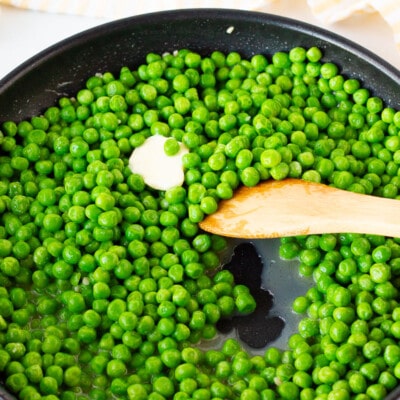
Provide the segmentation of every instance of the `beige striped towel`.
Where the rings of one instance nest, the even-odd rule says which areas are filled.
[[[264,10],[267,4],[277,0],[151,0],[142,1],[130,0],[6,0],[0,0],[0,4],[49,12],[73,14],[104,18],[109,20],[149,12],[170,9],[194,8],[199,7],[246,9],[251,10]],[[324,23],[329,24],[350,17],[355,13],[364,12],[378,12],[393,30],[394,40],[400,50],[400,0],[307,0],[308,5],[317,19]]]
[[[36,0],[0,0],[0,3],[22,8],[58,13],[74,14],[109,19],[113,19],[150,12],[171,9],[195,8],[199,7],[208,8],[215,8],[219,7],[224,8],[245,9],[252,10],[260,8],[273,0],[171,0],[147,0],[143,1],[131,0]]]
[[[400,0],[307,0],[313,14],[322,21],[326,23],[332,23],[347,18],[356,13],[361,12],[379,12],[383,18],[392,29],[394,36],[394,40],[400,50]]]

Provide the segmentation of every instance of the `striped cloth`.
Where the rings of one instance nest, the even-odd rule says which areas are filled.
[[[172,9],[197,8],[197,7],[210,8],[228,8],[252,10],[261,8],[266,4],[274,0],[171,0],[79,0],[0,0],[0,4],[5,4],[17,7],[56,13],[74,14],[107,19],[113,19],[146,13],[156,11]]]
[[[392,29],[394,36],[394,40],[400,50],[400,0],[307,0],[311,10],[317,18],[326,23],[332,23],[349,17],[353,14],[360,12],[379,12],[384,19]]]
[[[49,12],[82,15],[93,17],[104,18],[109,20],[144,13],[169,9],[177,9],[203,7],[216,8],[226,8],[256,10],[262,11],[270,3],[277,0],[155,0],[138,1],[134,0],[11,0],[0,0],[0,4]],[[306,0],[314,16],[323,23],[328,24],[350,17],[355,13],[364,12],[378,12],[393,30],[394,39],[400,51],[400,0]]]

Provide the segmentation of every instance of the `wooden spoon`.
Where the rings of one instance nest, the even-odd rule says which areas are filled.
[[[207,217],[199,224],[203,230],[222,236],[244,238],[269,238],[313,234],[349,232],[356,233],[374,234],[393,237],[400,237],[400,201],[346,191],[338,189],[322,184],[293,179],[287,179],[280,181],[269,180],[252,187],[240,187],[231,199],[222,201],[217,211]]]

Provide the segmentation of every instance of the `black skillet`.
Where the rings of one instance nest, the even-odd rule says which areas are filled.
[[[400,72],[378,57],[355,43],[320,28],[291,19],[262,13],[217,9],[195,9],[170,11],[137,16],[116,21],[91,29],[58,43],[28,60],[0,81],[0,123],[9,120],[18,121],[40,113],[46,108],[54,104],[60,96],[72,95],[83,86],[86,79],[97,72],[111,71],[118,72],[121,66],[127,65],[133,68],[141,64],[148,52],[164,53],[183,48],[189,48],[202,54],[207,54],[214,50],[220,50],[225,52],[236,51],[247,57],[257,53],[271,54],[277,51],[284,51],[296,46],[310,47],[317,46],[323,50],[325,60],[333,61],[340,66],[342,75],[359,79],[374,95],[382,97],[387,105],[399,109],[400,105]],[[400,398],[400,390],[395,390],[385,400],[394,400]],[[0,400],[8,400],[13,398],[0,390]]]

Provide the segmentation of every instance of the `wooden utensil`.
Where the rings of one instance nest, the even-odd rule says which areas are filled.
[[[294,179],[287,179],[280,181],[269,180],[252,187],[241,186],[230,200],[221,201],[218,211],[208,216],[199,224],[203,230],[222,236],[244,238],[269,238],[313,234],[349,232],[356,233],[375,234],[393,237],[400,237],[400,201],[346,191],[317,183]]]

